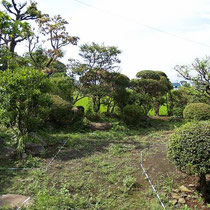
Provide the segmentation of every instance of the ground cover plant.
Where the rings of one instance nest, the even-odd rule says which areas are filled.
[[[33,1],[25,3],[17,0],[2,0],[0,12],[0,209],[27,209],[32,210],[47,209],[51,210],[86,209],[162,209],[164,204],[166,209],[200,209],[204,210],[209,208],[209,195],[210,191],[209,168],[209,59],[196,61],[193,65],[198,75],[190,76],[189,71],[193,68],[185,66],[177,66],[176,70],[186,79],[195,83],[185,85],[177,90],[172,90],[173,86],[168,77],[163,71],[139,69],[135,79],[130,78],[120,72],[120,55],[122,51],[116,46],[93,42],[80,44],[78,60],[70,58],[63,64],[61,60],[67,52],[65,48],[78,43],[79,37],[70,35],[67,27],[68,23],[60,14],[52,17],[38,9],[38,4]],[[19,55],[17,49],[26,44],[25,54]],[[181,126],[191,119],[194,123]],[[201,185],[196,184],[200,179]],[[207,120],[205,122],[194,120]]]
[[[21,170],[17,171],[1,170],[0,173],[0,194],[10,193],[27,195],[33,197],[33,202],[26,209],[114,209],[160,209],[161,207],[151,187],[145,177],[140,166],[140,159],[141,151],[149,146],[152,149],[144,151],[144,165],[154,184],[158,190],[164,203],[168,209],[191,209],[191,205],[197,205],[197,209],[205,209],[195,188],[192,191],[193,201],[187,198],[185,204],[179,204],[173,205],[170,200],[174,190],[183,184],[194,184],[196,187],[196,178],[189,179],[186,175],[182,173],[167,159],[166,150],[166,144],[169,136],[175,127],[180,126],[182,122],[171,122],[163,120],[152,119],[150,128],[133,130],[129,129],[125,126],[116,122],[111,131],[100,131],[80,133],[74,132],[69,133],[69,129],[54,131],[56,130],[49,131],[46,140],[48,144],[46,152],[38,158],[33,157],[29,157],[22,161],[12,162],[14,161],[1,162],[1,169],[9,166],[14,167],[31,167],[31,170]],[[54,155],[62,146],[66,140],[66,144],[47,171],[44,169]],[[34,167],[43,167],[43,169],[33,170]]]

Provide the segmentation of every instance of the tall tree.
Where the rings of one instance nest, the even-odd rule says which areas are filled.
[[[32,1],[31,1],[29,5],[27,7],[27,2],[23,3],[18,3],[14,0],[9,1],[5,0],[2,0],[2,4],[6,12],[0,11],[0,30],[1,34],[0,39],[0,44],[5,46],[13,53],[15,52],[15,48],[17,44],[27,39],[32,33],[31,28],[29,22],[31,20],[35,20],[41,17],[41,13],[37,8],[37,3]]]
[[[68,25],[68,22],[59,15],[58,16],[50,17],[46,15],[44,16],[38,20],[39,26],[38,32],[32,36],[28,38],[29,44],[29,54],[32,60],[34,66],[38,67],[40,69],[46,69],[50,67],[55,61],[58,62],[57,60],[62,57],[63,57],[63,53],[62,49],[66,46],[71,44],[76,46],[79,39],[79,38],[75,36],[70,36],[68,32],[67,33],[66,25]],[[48,47],[45,50],[44,48],[40,46],[41,42],[40,41],[41,35],[43,36],[44,40],[42,40],[42,45],[47,42],[46,46]]]
[[[85,44],[80,47],[80,51],[79,55],[80,55],[83,61],[79,61],[71,60],[70,66],[72,75],[77,75],[79,78],[77,85],[79,88],[78,96],[76,97],[78,101],[81,95],[84,96],[88,96],[92,98],[93,104],[93,108],[95,112],[99,112],[103,97],[107,96],[110,91],[111,85],[110,87],[110,82],[112,77],[111,72],[115,72],[119,70],[119,65],[120,61],[118,56],[121,52],[117,47],[101,45],[94,43],[90,44]]]
[[[156,115],[160,114],[159,113],[160,104],[161,106],[165,101],[163,97],[168,91],[172,89],[172,86],[169,80],[164,72],[159,71],[145,70],[144,70],[137,73],[137,79],[133,79],[132,82],[132,87],[136,92],[142,94],[144,99],[148,94],[150,96],[155,112]]]
[[[176,65],[174,68],[178,73],[180,76],[189,81],[193,82],[196,86],[197,90],[198,90],[206,94],[206,95],[210,97],[210,57],[207,57],[202,59],[196,58],[194,61],[191,65]]]

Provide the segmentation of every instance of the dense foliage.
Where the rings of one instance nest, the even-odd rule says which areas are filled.
[[[185,108],[183,113],[184,119],[191,121],[189,120],[209,120],[210,118],[210,105],[203,103],[192,103],[188,105]]]
[[[50,88],[49,81],[44,73],[38,71],[38,70],[27,68],[20,68],[13,71],[9,70],[9,69],[3,72],[0,72],[0,99],[1,107],[0,112],[1,122],[4,122],[5,126],[15,129],[17,128],[16,136],[24,136],[31,131],[35,130],[42,125],[47,118],[49,112],[50,100],[48,93]]]
[[[72,74],[79,78],[76,85],[78,91],[78,95],[83,96],[87,96],[91,98],[93,103],[93,108],[94,112],[98,113],[102,104],[107,104],[107,113],[114,107],[114,95],[118,94],[123,94],[122,91],[128,86],[129,82],[129,78],[117,72],[119,68],[118,64],[120,63],[118,56],[121,52],[117,47],[100,45],[95,43],[89,44],[91,45],[85,44],[80,47],[80,54],[79,54],[82,59],[82,61],[71,60],[70,65]],[[76,98],[80,98],[77,95]]]
[[[126,105],[123,110],[123,119],[125,123],[129,125],[136,126],[136,127],[142,124],[144,124],[144,123],[146,119],[146,114],[143,108],[144,107],[142,107],[138,105]]]
[[[168,154],[171,159],[175,162],[175,164],[181,168],[181,170],[187,172],[187,173],[198,174],[201,179],[201,185],[204,195],[206,190],[206,182],[205,175],[210,173],[210,121],[201,121],[199,122],[189,123],[178,129],[177,129],[175,133],[171,135],[170,140],[168,146]]]
[[[60,126],[64,125],[71,124],[73,117],[72,104],[65,100],[60,97],[61,96],[55,95],[53,95],[51,96],[52,104],[50,112],[49,121],[55,125]]]
[[[138,79],[133,79],[131,82],[132,89],[137,93],[141,95],[143,99],[149,99],[146,101],[140,102],[143,103],[150,104],[153,106],[156,115],[159,115],[159,112],[160,106],[166,102],[165,98],[167,97],[167,93],[172,89],[172,86],[170,82],[165,73],[160,71],[144,70],[145,71],[141,71],[136,74],[137,78]]]

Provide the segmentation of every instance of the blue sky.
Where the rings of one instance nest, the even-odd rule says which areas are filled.
[[[75,35],[80,37],[79,45],[92,42],[103,43],[107,45],[115,45],[122,51],[121,60],[121,72],[133,79],[138,71],[146,69],[165,71],[173,83],[180,80],[173,68],[176,64],[191,64],[196,57],[202,58],[210,54],[210,1],[208,0],[131,0],[78,0],[84,3],[92,5],[95,7],[89,7],[74,0],[37,0],[38,6],[42,11],[51,15],[61,14],[69,23],[68,29],[70,34]],[[71,57],[78,58],[78,47],[70,46],[65,49],[65,56],[64,61]],[[177,35],[177,37],[173,36],[153,30],[147,26],[149,26]],[[193,42],[187,41],[178,37],[181,37],[203,43],[209,46],[200,45]]]

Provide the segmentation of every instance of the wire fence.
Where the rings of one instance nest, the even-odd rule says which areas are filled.
[[[153,148],[156,144],[154,144],[150,146],[141,151],[140,164],[141,167],[143,171],[146,178],[151,186],[153,191],[158,199],[160,203],[160,204],[164,210],[166,210],[166,208],[163,202],[162,201],[160,196],[154,185],[151,180],[147,171],[145,170],[144,165],[144,155],[145,151]],[[0,170],[40,170],[44,169],[45,171],[46,172],[55,160],[56,159],[58,155],[65,146],[68,140],[66,140],[55,155],[54,155],[50,161],[45,167],[35,168],[4,168],[0,168]],[[21,204],[17,209],[18,210],[20,210],[24,205],[28,203],[31,198],[32,197],[27,197]]]
[[[6,170],[11,171],[26,170],[43,170],[44,168],[45,172],[46,172],[55,160],[58,155],[65,146],[68,140],[66,140],[63,145],[62,145],[58,151],[53,157],[47,165],[46,167],[34,168],[0,168],[0,170],[4,171],[8,171]],[[24,205],[28,203],[31,198],[32,197],[27,197],[21,204],[17,209],[18,210],[20,210],[23,206]]]
[[[164,210],[166,210],[165,206],[161,199],[159,194],[152,182],[148,174],[143,165],[143,155],[145,151],[155,146],[156,145],[151,145],[153,146],[148,147],[141,151],[141,154],[140,165],[144,173],[144,174],[152,188],[153,191],[157,197],[160,203],[160,204]]]

